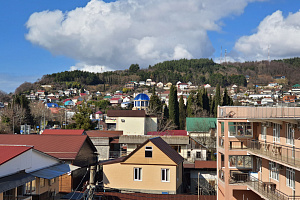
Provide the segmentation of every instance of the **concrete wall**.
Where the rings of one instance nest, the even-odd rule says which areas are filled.
[[[118,117],[117,120],[116,126],[116,130],[121,130],[123,131],[123,135],[145,135],[145,118],[143,117]],[[123,119],[123,123],[122,121]]]

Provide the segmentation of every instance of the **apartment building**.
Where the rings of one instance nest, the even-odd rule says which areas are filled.
[[[218,137],[217,153],[218,159],[217,165],[218,169],[218,188],[217,195],[218,199],[280,199],[285,200],[296,199],[300,199],[300,107],[226,107],[218,107],[217,131]]]

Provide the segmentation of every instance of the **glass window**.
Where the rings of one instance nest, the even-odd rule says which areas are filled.
[[[294,145],[294,133],[295,131],[292,124],[286,124],[286,143],[289,144]]]
[[[196,153],[196,158],[201,158],[201,153],[202,152],[198,151]]]
[[[237,168],[241,168],[244,167],[244,160],[243,156],[237,156]]]
[[[273,127],[273,142],[280,142],[280,129],[281,125],[279,124],[275,124],[274,122]]]
[[[40,187],[44,187],[45,185],[45,179],[44,178],[40,178]]]
[[[275,180],[279,181],[279,168],[278,164],[273,162],[269,161],[269,177]]]
[[[187,151],[187,157],[190,158],[191,156],[191,152],[189,151]]]
[[[240,137],[251,137],[253,133],[252,132],[252,124],[249,122],[230,122],[228,123],[229,129],[229,136]]]
[[[236,165],[236,156],[229,156],[229,167],[235,167]]]
[[[141,106],[144,107],[144,101],[141,101]]]
[[[145,157],[152,158],[152,146],[146,146],[145,149]]]
[[[229,156],[229,167],[244,168],[252,168],[252,157],[250,156]]]
[[[141,181],[142,179],[142,168],[134,168],[134,181]]]
[[[161,181],[164,182],[169,182],[170,181],[169,174],[169,169],[161,169]]]
[[[261,172],[262,168],[262,159],[260,158],[256,158],[257,163],[256,166],[256,170],[257,172]]]
[[[261,129],[261,138],[262,140],[266,140],[267,131],[267,127],[266,126],[262,126]]]
[[[295,186],[295,170],[287,167],[286,170],[286,184],[287,186],[293,188],[294,190]]]

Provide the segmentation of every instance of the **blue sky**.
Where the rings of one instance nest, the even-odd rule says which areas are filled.
[[[299,2],[295,0],[252,1],[244,0],[216,0],[212,2],[208,0],[167,0],[163,1],[155,0],[133,0],[129,2],[125,0],[120,1],[76,0],[11,0],[1,1],[0,14],[0,24],[1,28],[0,37],[0,90],[7,92],[13,92],[23,82],[34,82],[44,75],[69,70],[77,69],[98,72],[105,70],[124,69],[129,67],[131,63],[139,63],[142,68],[166,60],[185,58],[213,58],[217,63],[220,59],[220,48],[227,49],[228,60],[235,61],[242,61],[267,59],[267,47],[270,47],[271,59],[275,59],[300,56],[299,24]],[[295,45],[290,48],[291,44]]]

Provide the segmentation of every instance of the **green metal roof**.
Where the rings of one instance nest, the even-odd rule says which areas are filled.
[[[296,88],[300,87],[300,84],[296,84],[291,87]]]
[[[188,132],[210,132],[208,131],[212,128],[216,128],[217,124],[217,118],[188,118],[190,117],[186,118],[186,128]]]

